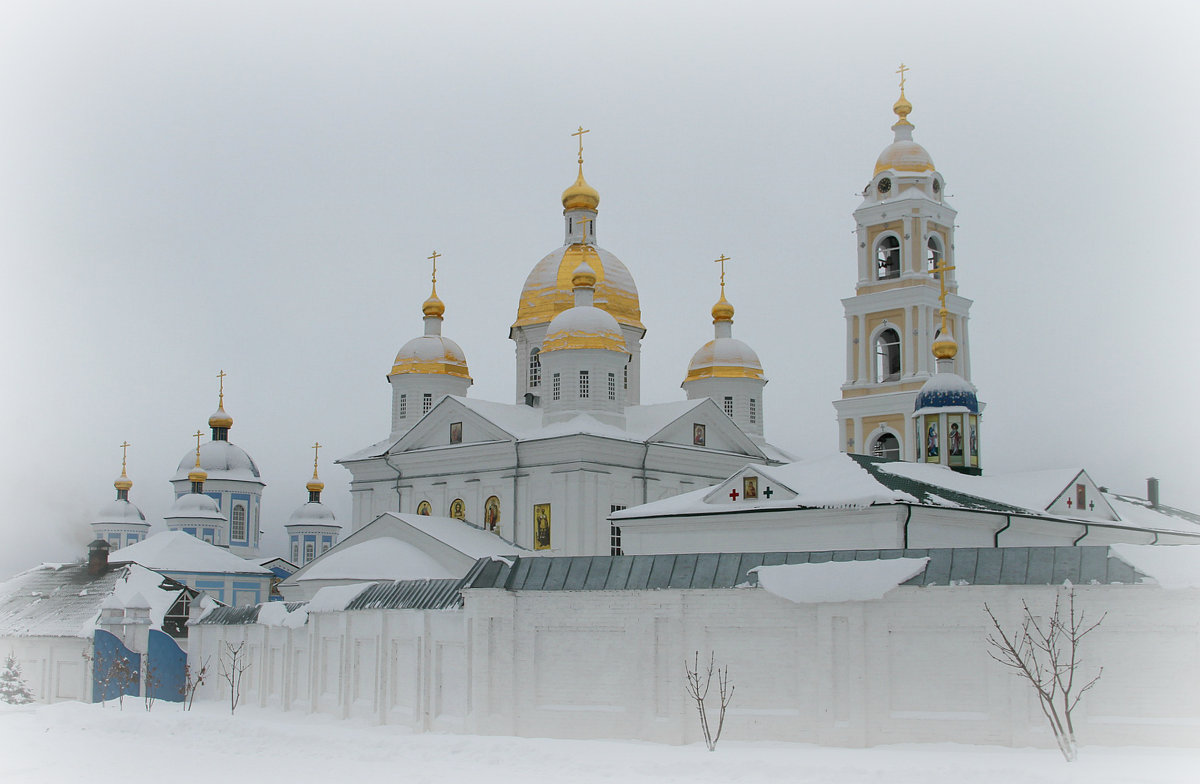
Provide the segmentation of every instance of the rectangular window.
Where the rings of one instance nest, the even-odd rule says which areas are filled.
[[[621,536],[621,528],[614,524],[610,524],[610,555],[615,556],[623,555]],[[610,505],[610,513],[625,509],[626,505]]]
[[[757,402],[755,398],[750,398],[749,403],[749,422],[753,424],[757,422]]]
[[[552,399],[556,401],[560,399],[561,386],[560,373],[554,373],[552,377]]]
[[[423,415],[428,413],[432,407],[432,393],[424,393],[423,396],[422,410]]]
[[[623,388],[628,391],[629,385],[628,381],[629,377],[628,364],[624,368],[623,376],[624,376],[623,384]]]
[[[614,373],[608,373],[608,400],[615,400],[616,385]]]
[[[582,399],[590,397],[589,384],[589,371],[585,370],[581,370],[579,373],[579,397]]]
[[[312,542],[306,542],[305,545],[305,563],[311,562],[314,558],[315,554],[315,544]]]
[[[299,564],[299,542],[293,542],[292,547],[292,560],[294,564]]]
[[[246,541],[246,518],[245,507],[239,504],[233,507],[231,518],[231,538],[236,541]]]
[[[734,404],[732,396],[725,396],[723,402],[724,413],[731,418],[734,416]]]
[[[401,394],[399,398],[398,413],[399,418],[403,419],[407,417],[406,410],[406,394]]]

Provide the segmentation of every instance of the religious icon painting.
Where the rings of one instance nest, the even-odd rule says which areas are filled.
[[[536,504],[534,508],[534,550],[541,550],[550,549],[551,543],[551,504]]]
[[[946,437],[946,446],[950,465],[960,466],[964,464],[964,440],[963,414],[950,414],[948,418],[948,429]]]
[[[758,476],[747,476],[743,478],[743,496],[744,500],[758,499]]]
[[[485,503],[484,512],[484,522],[486,530],[493,531],[497,530],[500,518],[500,502],[497,496],[490,496]]]
[[[693,428],[693,445],[703,447],[706,445],[706,425],[699,423],[694,423]]]
[[[466,517],[466,513],[465,502],[461,499],[456,499],[451,502],[450,509],[450,517],[465,521]]]
[[[971,466],[976,467],[979,465],[978,423],[978,416],[973,414],[969,416],[969,430],[968,434],[969,444],[968,444]]]
[[[462,443],[462,422],[454,422],[449,425],[450,431],[450,444],[457,444]]]
[[[419,515],[430,516],[432,512],[430,503],[427,501],[423,501],[418,504],[416,512]]]
[[[927,462],[938,462],[940,454],[940,433],[938,415],[926,415],[924,419],[924,431],[923,438],[925,447],[924,451],[926,456],[925,458]]]

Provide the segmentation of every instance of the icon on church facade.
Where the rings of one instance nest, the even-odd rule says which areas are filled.
[[[977,467],[979,463],[978,432],[978,416],[973,414],[969,416],[969,453],[971,466]]]
[[[450,424],[450,434],[449,439],[451,444],[457,444],[462,443],[462,422],[454,422]]]
[[[418,515],[429,516],[432,514],[431,506],[428,501],[423,501],[418,504],[416,512]]]
[[[465,502],[461,499],[456,499],[451,502],[450,509],[450,517],[466,521],[466,513]]]
[[[490,496],[485,503],[484,512],[484,522],[486,530],[493,531],[497,530],[500,518],[500,502],[497,496]]]
[[[951,465],[960,466],[964,464],[964,432],[962,424],[963,418],[961,414],[948,416],[947,451]]]
[[[757,499],[758,495],[758,476],[747,476],[743,478],[743,500]]]
[[[541,550],[549,549],[551,545],[551,504],[536,504],[534,508],[534,550]]]
[[[694,423],[693,428],[693,445],[703,447],[706,445],[706,427],[704,424]]]
[[[931,462],[937,462],[940,455],[940,436],[938,419],[937,415],[930,415],[925,418],[925,436],[924,438],[926,461]]]

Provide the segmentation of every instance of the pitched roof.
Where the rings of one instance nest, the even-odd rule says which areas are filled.
[[[133,562],[151,569],[175,572],[245,574],[257,576],[272,575],[271,571],[258,564],[235,555],[223,548],[210,544],[182,531],[167,531],[155,534],[142,541],[113,551],[109,556],[110,563]]]

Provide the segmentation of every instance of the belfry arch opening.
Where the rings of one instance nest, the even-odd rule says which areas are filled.
[[[944,250],[940,238],[936,235],[930,235],[926,244],[926,271],[933,275],[936,267],[940,265],[944,256]]]
[[[889,235],[881,239],[876,246],[875,260],[877,277],[880,281],[900,277],[900,243],[897,237]]]
[[[870,447],[870,453],[872,456],[891,460],[900,460],[900,442],[896,435],[889,433],[883,433],[874,440]]]
[[[886,382],[899,380],[901,373],[900,341],[898,332],[892,328],[888,328],[881,331],[876,337],[874,343],[874,381],[879,382]]]

